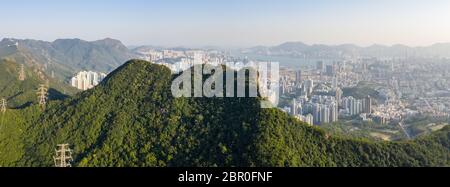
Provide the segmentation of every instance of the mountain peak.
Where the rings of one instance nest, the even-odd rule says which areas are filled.
[[[295,42],[286,42],[278,46],[301,46],[303,47],[308,46],[308,45],[302,42],[299,41]]]
[[[149,80],[160,81],[169,81],[172,75],[170,69],[164,66],[151,63],[146,61],[133,59],[128,61],[112,72],[105,78],[101,85],[105,86],[109,88],[121,88],[124,90],[128,90],[135,86],[128,83],[132,82],[140,85],[146,88],[146,85],[141,85],[145,82],[148,82]],[[117,86],[119,82],[121,86]]]
[[[93,42],[93,43],[105,45],[117,45],[124,46],[122,42],[119,40],[110,38],[107,38],[99,40]]]
[[[116,42],[120,42],[120,40],[115,39],[108,37],[105,38],[100,40],[96,40],[99,41],[107,41]]]
[[[88,42],[78,38],[59,38],[61,39],[57,39],[52,43],[56,42],[67,41],[75,41],[82,42],[80,41]]]

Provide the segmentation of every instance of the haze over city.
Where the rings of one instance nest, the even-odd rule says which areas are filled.
[[[190,1],[178,0],[131,0],[126,2],[118,0],[101,0],[97,1],[79,0],[60,1],[54,0],[10,0],[2,2],[2,10],[0,14],[2,21],[1,38],[26,38],[50,41],[60,38],[80,38],[86,40],[95,40],[108,37],[119,39],[127,45],[199,46],[246,47],[260,45],[275,45],[289,41],[300,41],[310,44],[344,44],[351,43],[363,46],[375,44],[403,44],[411,46],[425,46],[450,41],[449,11],[450,2],[446,0],[436,0],[431,3],[422,0],[368,1],[345,0],[341,1],[323,0],[316,1],[282,0],[275,3],[270,0],[235,0],[219,1],[197,0]]]

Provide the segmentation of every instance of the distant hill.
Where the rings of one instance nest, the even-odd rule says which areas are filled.
[[[21,117],[17,111],[12,111],[0,116],[3,126],[7,126],[10,130],[2,132],[1,137],[21,136],[22,138],[8,139],[9,145],[19,145],[15,148],[8,147],[9,153],[0,152],[1,165],[14,166],[52,166],[55,146],[61,143],[69,143],[73,149],[74,166],[234,166],[420,166],[450,166],[450,129],[446,128],[429,136],[412,141],[395,143],[370,141],[331,136],[319,129],[300,122],[277,109],[260,109],[260,98],[173,98],[170,91],[171,82],[175,77],[168,68],[143,61],[134,61],[128,62],[109,75],[99,86],[58,103],[51,103],[43,112],[36,116],[33,107],[24,109],[29,111],[28,116]],[[22,133],[16,129],[23,128]]]
[[[383,101],[387,98],[383,98],[378,91],[375,90],[375,89],[378,85],[374,83],[364,81],[360,82],[359,82],[357,86],[344,88],[342,89],[343,93],[343,96],[346,97],[351,96],[357,99],[363,99],[367,97],[367,96],[371,96],[374,99],[378,101]]]
[[[153,46],[147,45],[145,46],[140,46],[134,47],[133,46],[132,51],[136,53],[146,52],[152,50],[163,50],[166,48],[158,46]]]
[[[104,72],[110,72],[119,66],[124,62],[136,56],[118,40],[108,38],[106,39],[90,42],[78,39],[59,39],[53,42],[49,42],[36,40],[3,39],[0,43],[0,59],[5,58],[13,59],[19,63],[36,64],[40,65],[49,74],[52,72],[56,74],[59,78],[66,78],[80,70],[90,70]]]
[[[107,38],[107,39],[90,42],[85,41],[77,39],[71,39],[57,40],[52,43],[54,48],[61,52],[65,56],[71,66],[83,69],[106,72],[110,72],[119,66],[124,62],[134,57],[133,56],[129,49],[123,45],[120,41],[112,39]]]
[[[352,44],[336,45],[308,45],[301,42],[289,42],[276,46],[268,47],[260,46],[242,50],[243,53],[250,54],[256,54],[274,56],[286,56],[306,58],[336,58],[346,56],[377,57],[396,57],[400,58],[409,57],[427,57],[446,58],[450,58],[450,43],[441,43],[423,47],[411,47],[399,44],[391,46],[375,45],[367,47],[360,47]]]

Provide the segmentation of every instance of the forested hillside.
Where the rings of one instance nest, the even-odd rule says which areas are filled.
[[[44,84],[49,86],[49,100],[57,100],[65,98],[68,95],[73,94],[77,92],[76,88],[73,88],[65,84],[42,73],[39,73],[34,67],[27,65],[23,65],[24,75],[24,80],[19,80],[19,73],[21,70],[21,64],[9,60],[3,59],[0,62],[0,99],[5,98],[8,102],[8,107],[13,108],[23,108],[37,102],[37,96],[36,92],[40,84]]]
[[[79,71],[85,70],[96,71],[107,73],[122,65],[126,61],[136,56],[133,52],[123,45],[120,41],[108,38],[101,40],[91,42],[78,39],[59,39],[52,42],[42,41],[38,40],[6,38],[0,41],[0,59],[8,58],[18,63],[39,66],[43,71],[49,75],[54,74],[55,77],[62,80],[67,80]]]
[[[21,110],[10,110],[0,115],[2,128],[1,136],[6,142],[2,142],[0,156],[2,166],[53,166],[54,151],[57,144],[68,143],[74,151],[74,166],[84,167],[103,166],[245,166],[424,166],[450,166],[450,129],[446,128],[429,136],[406,142],[373,142],[342,137],[330,136],[318,128],[309,126],[300,122],[277,109],[260,109],[260,98],[174,98],[169,90],[174,77],[168,68],[143,61],[134,60],[128,62],[109,75],[99,86],[61,101],[53,101],[43,110],[32,106]]]

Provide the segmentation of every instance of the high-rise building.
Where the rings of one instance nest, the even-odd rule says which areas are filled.
[[[350,104],[349,106],[350,110],[350,114],[353,115],[357,114],[357,99],[356,99],[352,97],[351,99],[350,97]]]
[[[302,108],[301,104],[297,104],[297,112],[296,110],[297,114],[303,115],[304,111],[303,113],[303,106]]]
[[[354,116],[362,113],[364,109],[364,102],[366,101],[362,100],[356,99],[351,96],[350,97],[346,97],[342,99],[342,108],[343,108],[347,111],[348,115]]]
[[[163,58],[165,59],[178,58],[182,57],[186,57],[185,53],[184,51],[168,50],[163,50]]]
[[[287,77],[281,77],[280,83],[280,87],[281,95],[284,95],[288,93],[288,85],[289,81],[288,81]]]
[[[321,72],[324,70],[324,62],[322,61],[318,61],[316,64],[316,69]]]
[[[106,74],[105,73],[101,73],[89,71],[81,71],[71,79],[71,85],[81,90],[87,90],[92,88],[100,83],[106,76]]]
[[[313,105],[312,109],[312,113],[314,121],[313,121],[315,125],[318,124],[320,124],[321,120],[320,116],[321,110],[321,106],[318,104],[314,104],[316,105]]]
[[[335,76],[333,76],[332,83],[332,88],[334,89],[338,88],[338,78],[335,74]]]
[[[361,100],[356,100],[356,114],[361,114],[362,113],[363,105]]]
[[[364,113],[368,113],[368,114],[372,113],[372,100],[370,96],[367,96],[363,101],[363,111]]]
[[[327,106],[322,106],[320,112],[320,122],[318,123],[322,124],[329,123],[330,121],[330,108]]]
[[[365,72],[368,70],[368,63],[364,62],[366,63],[362,63],[361,65],[361,69],[364,73]]]
[[[314,125],[314,118],[312,114],[307,114],[304,118],[306,119],[304,121],[310,125]]]
[[[335,96],[338,107],[341,106],[341,103],[343,92],[340,88],[337,88],[335,92]]]
[[[313,95],[310,100],[305,103],[301,104],[304,106],[303,114],[312,114],[314,120],[314,124],[316,125],[338,121],[339,115],[339,109],[335,97],[331,96]]]
[[[327,65],[326,68],[326,74],[329,76],[334,76],[336,73],[336,66],[334,65]]]
[[[337,122],[338,120],[338,115],[339,115],[338,111],[338,107],[336,103],[332,103],[329,108],[330,112],[329,111],[330,115],[329,117],[330,117],[329,121],[332,122]]]
[[[303,71],[299,70],[297,71],[296,72],[296,84],[297,86],[302,84],[302,72]]]
[[[305,81],[304,86],[304,93],[306,93],[306,95],[310,96],[313,91],[314,87],[314,81],[310,79],[309,79]]]
[[[296,99],[293,99],[292,105],[291,108],[291,114],[295,116],[296,114],[297,116],[297,106]]]
[[[356,99],[350,96],[345,99],[345,103],[343,103],[344,107],[345,108],[346,108],[349,114],[350,115],[352,116],[360,114],[362,111],[362,104],[361,100]]]

